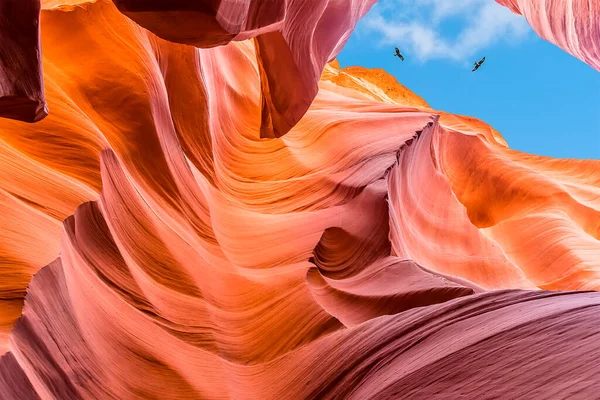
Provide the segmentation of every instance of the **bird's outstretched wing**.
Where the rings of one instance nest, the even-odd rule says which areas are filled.
[[[399,48],[395,47],[396,54],[397,53],[401,52],[400,51]]]
[[[474,72],[479,69],[479,68],[485,61],[485,57],[483,57],[480,61],[476,62],[474,62],[474,67],[472,71],[473,72]]]

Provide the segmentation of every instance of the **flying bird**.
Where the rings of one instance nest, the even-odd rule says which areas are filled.
[[[474,62],[474,67],[472,71],[473,72],[474,72],[479,69],[480,66],[484,63],[486,58],[484,56],[480,61],[476,62]]]
[[[403,56],[400,52],[400,51],[396,46],[395,48],[395,52],[394,56],[395,56],[399,57],[402,61],[404,61],[404,57]]]

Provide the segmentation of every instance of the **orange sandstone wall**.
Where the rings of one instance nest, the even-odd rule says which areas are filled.
[[[156,2],[121,1],[43,2],[40,20],[42,59],[30,58],[29,92],[11,85],[25,102],[0,92],[11,106],[48,104],[49,115],[33,125],[18,115],[0,121],[0,353],[0,398],[50,399],[157,398],[166,399],[397,398],[479,398],[485,394],[563,398],[596,393],[599,364],[589,359],[600,354],[596,292],[549,292],[545,290],[594,290],[600,288],[600,161],[553,160],[511,150],[498,132],[480,120],[434,110],[384,71],[355,67],[340,69],[334,57],[372,1],[318,1],[313,9],[305,10],[300,1],[272,1],[270,15],[254,1]],[[207,29],[188,31],[201,21]]]

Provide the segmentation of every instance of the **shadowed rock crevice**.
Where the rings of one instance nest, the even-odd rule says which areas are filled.
[[[41,8],[40,0],[0,0],[0,35],[2,39],[0,45],[0,118],[8,118],[31,123],[39,121],[48,116],[48,108],[45,101],[41,60],[40,35],[39,21]]]

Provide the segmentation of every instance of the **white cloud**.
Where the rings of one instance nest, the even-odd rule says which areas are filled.
[[[513,13],[493,0],[381,0],[362,21],[360,29],[377,35],[379,44],[397,46],[412,57],[423,62],[433,59],[449,59],[457,61],[467,61],[474,56],[478,56],[481,51],[501,41],[514,43],[524,38],[531,30],[524,18]],[[449,22],[460,25],[461,29],[454,35],[448,35],[446,27]]]

